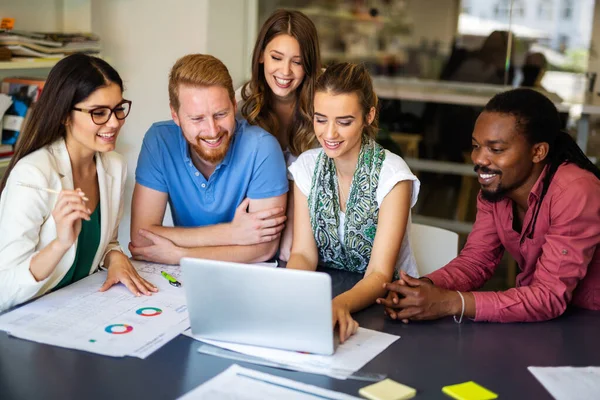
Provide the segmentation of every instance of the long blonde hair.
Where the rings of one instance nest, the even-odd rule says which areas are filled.
[[[291,123],[287,133],[289,148],[293,154],[297,155],[315,146],[316,140],[313,132],[312,119],[314,88],[315,82],[321,69],[319,43],[316,29],[312,21],[305,15],[298,11],[276,10],[263,25],[260,31],[254,48],[252,60],[252,78],[242,87],[242,97],[244,101],[241,111],[242,115],[250,124],[259,126],[272,134],[277,134],[280,127],[279,121],[274,111],[271,107],[273,103],[273,95],[265,79],[264,72],[264,66],[259,60],[269,42],[281,34],[286,34],[292,36],[298,41],[301,51],[301,61],[305,76],[302,82],[296,90],[297,99]]]

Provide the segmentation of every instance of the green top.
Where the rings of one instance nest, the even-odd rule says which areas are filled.
[[[99,204],[90,216],[90,221],[82,220],[82,227],[79,235],[74,262],[66,274],[53,290],[57,290],[72,283],[84,278],[89,275],[95,255],[99,246],[101,230],[100,215],[100,207]]]

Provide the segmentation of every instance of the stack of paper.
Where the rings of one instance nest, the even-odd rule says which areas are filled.
[[[87,33],[70,34],[60,33],[42,33],[22,31],[9,31],[7,32],[0,32],[0,46],[5,46],[10,50],[13,56],[18,56],[42,58],[60,58],[76,52],[82,52],[94,54],[99,53],[101,49],[99,38],[95,35]]]
[[[338,346],[334,354],[330,356],[295,352],[249,345],[237,344],[205,339],[191,335],[196,339],[205,343],[246,355],[270,361],[271,365],[294,370],[325,375],[340,379],[346,379],[352,375],[397,340],[398,336],[359,327],[359,330],[344,343]],[[202,347],[198,350],[203,352]],[[252,362],[248,359],[242,360]]]
[[[62,289],[0,316],[0,330],[6,331],[12,336],[47,344],[86,351],[111,356],[130,356],[145,358],[173,338],[189,327],[187,308],[183,289],[170,286],[167,280],[156,274],[142,272],[140,275],[158,287],[160,291],[151,295],[136,297],[123,285],[115,285],[105,292],[98,291],[106,278],[106,272],[99,272]],[[155,265],[158,270],[163,269],[167,266]]]
[[[203,400],[224,399],[253,400],[257,399],[266,400],[278,400],[282,399],[303,400],[325,399],[336,400],[351,400],[359,398],[353,396],[325,389],[284,378],[244,368],[234,364],[225,371],[180,398],[180,400]]]

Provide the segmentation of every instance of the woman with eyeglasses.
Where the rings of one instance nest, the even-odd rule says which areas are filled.
[[[0,311],[70,284],[93,273],[101,266],[107,269],[107,280],[99,291],[104,291],[120,281],[135,295],[149,295],[157,290],[155,286],[140,277],[122,251],[117,240],[118,227],[123,208],[122,198],[126,179],[126,161],[114,151],[117,137],[131,106],[131,102],[122,98],[123,84],[118,73],[106,62],[98,58],[80,54],[75,54],[60,60],[50,72],[41,95],[22,132],[13,157],[0,184]]]

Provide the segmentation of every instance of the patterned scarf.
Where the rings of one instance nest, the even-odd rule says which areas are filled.
[[[363,137],[359,154],[357,165],[349,192],[346,210],[344,229],[344,240],[341,244],[338,232],[340,207],[338,193],[338,181],[334,161],[325,155],[324,150],[319,154],[312,180],[311,190],[308,200],[312,228],[318,249],[320,262],[326,266],[356,272],[364,272],[368,265],[370,258],[376,231],[378,218],[378,207],[376,195],[381,168],[385,157],[385,150],[372,139]]]

